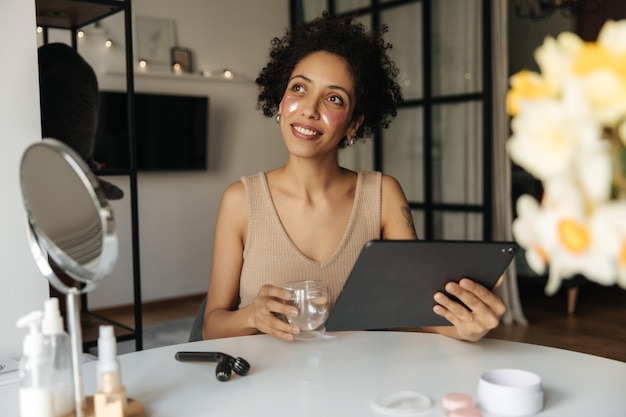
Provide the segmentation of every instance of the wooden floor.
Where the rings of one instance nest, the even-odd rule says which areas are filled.
[[[617,287],[604,287],[587,282],[580,286],[574,315],[567,315],[567,301],[565,288],[549,298],[544,293],[543,282],[533,284],[528,282],[520,286],[520,295],[525,315],[529,322],[528,326],[516,325],[501,325],[490,333],[488,337],[554,347],[605,357],[626,362],[626,291]]]
[[[535,282],[525,280],[526,284],[520,284],[520,294],[525,315],[529,322],[527,326],[517,324],[509,325],[502,324],[486,337],[497,339],[516,341],[566,349],[605,357],[626,362],[626,291],[615,287],[607,288],[587,283],[580,287],[575,314],[567,315],[566,293],[564,289],[550,298],[543,293],[543,283],[539,281]],[[148,303],[143,305],[143,324],[148,325],[195,315],[204,294],[179,299]],[[129,326],[133,326],[133,314],[130,308],[124,307],[98,311],[98,313]]]

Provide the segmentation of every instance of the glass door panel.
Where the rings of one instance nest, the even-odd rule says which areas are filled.
[[[414,209],[415,210],[411,210],[412,216],[414,223],[418,239],[424,239],[425,237],[425,218],[424,213],[422,210],[418,210]]]
[[[424,200],[424,157],[423,124],[423,110],[419,107],[399,109],[396,119],[389,128],[383,131],[382,143],[383,149],[383,172],[396,178],[402,186],[408,200],[414,202]]]
[[[452,95],[481,92],[483,88],[482,83],[483,70],[482,65],[482,30],[482,15],[481,0],[438,0],[430,2],[432,9],[431,17],[432,31],[432,88],[433,96]]]
[[[432,116],[432,173],[433,201],[437,203],[478,204],[483,203],[483,177],[484,173],[483,158],[484,151],[483,146],[482,103],[474,101],[433,106]]]
[[[361,8],[366,7],[371,5],[371,0],[335,0],[335,13],[340,14],[356,10]]]
[[[443,240],[483,240],[483,217],[482,213],[441,211],[436,211],[433,216],[434,234],[434,239]]]
[[[422,26],[416,22],[422,22],[422,3],[410,3],[401,7],[397,7],[381,11],[381,24],[389,25],[389,31],[384,36],[385,40],[394,46],[388,51],[391,58],[396,64],[400,72],[398,80],[405,100],[423,98],[423,62],[422,39]]]

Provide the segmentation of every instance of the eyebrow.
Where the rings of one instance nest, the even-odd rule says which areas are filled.
[[[337,85],[329,85],[328,88],[339,90],[343,91],[346,95],[352,99],[353,95],[348,92],[345,88]],[[288,83],[297,78],[300,78],[310,83],[315,83],[311,79],[303,75],[295,75],[288,80]]]

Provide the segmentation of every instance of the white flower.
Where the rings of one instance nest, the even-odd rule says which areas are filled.
[[[535,199],[529,195],[521,195],[517,201],[517,210],[518,216],[514,221],[512,227],[512,231],[515,238],[519,245],[525,249],[525,254],[526,260],[530,268],[536,273],[540,275],[544,273],[548,259],[545,251],[541,245],[541,234],[537,233],[536,226],[539,222],[539,218],[541,215],[541,210],[539,205]]]
[[[608,157],[607,146],[601,142],[602,127],[592,117],[591,109],[586,105],[580,87],[571,80],[563,84],[564,89],[560,100],[552,99],[522,100],[519,104],[519,111],[511,124],[513,135],[507,143],[507,149],[511,158],[530,173],[542,180],[565,175],[571,175],[573,170],[583,176],[592,175],[597,171],[592,172],[584,167],[584,159],[591,158],[604,177],[608,168],[610,181],[610,159],[606,159],[607,168],[603,166],[602,158],[605,153]],[[583,164],[582,169],[578,168]]]
[[[623,165],[626,142],[626,21],[605,23],[596,43],[584,42],[574,34],[565,32],[556,38],[546,38],[535,54],[541,73],[521,72],[511,77],[511,89],[507,97],[507,110],[513,117],[511,125],[513,133],[507,144],[507,150],[511,159],[542,182],[544,193],[540,203],[530,196],[520,196],[517,206],[518,216],[513,223],[513,235],[525,250],[529,266],[540,275],[548,268],[548,281],[545,292],[552,295],[560,286],[562,281],[579,274],[602,285],[612,285],[616,283],[626,289],[626,178]]]
[[[543,44],[535,51],[535,59],[548,85],[553,92],[559,91],[562,80],[572,74],[572,63],[583,46],[582,40],[576,35],[570,32],[562,32],[556,39],[551,37],[546,37]]]
[[[626,20],[616,22],[616,21],[609,20],[604,24],[599,33],[597,43],[610,50],[615,54],[626,53]]]
[[[592,220],[593,227],[602,239],[598,242],[600,249],[611,257],[617,266],[617,284],[626,289],[626,201],[614,201],[598,208],[594,213]],[[607,285],[613,283],[609,281]]]

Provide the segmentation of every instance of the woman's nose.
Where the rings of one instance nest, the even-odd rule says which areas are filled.
[[[319,101],[315,98],[309,97],[301,102],[301,114],[307,118],[311,119],[315,119],[319,118]]]

